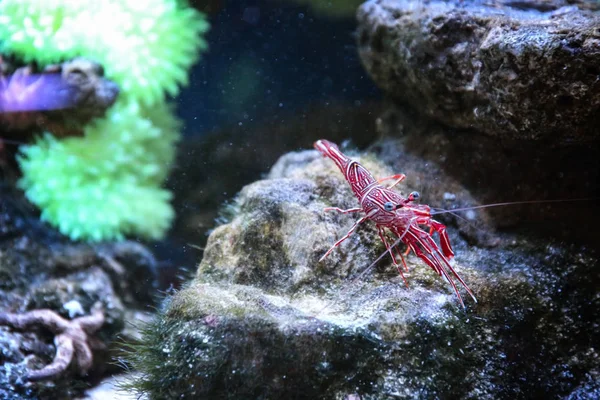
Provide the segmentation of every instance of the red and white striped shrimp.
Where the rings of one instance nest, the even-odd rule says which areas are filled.
[[[405,279],[396,257],[400,258],[405,269],[407,268],[404,258],[411,250],[439,275],[445,277],[452,286],[460,303],[464,308],[464,302],[453,279],[457,279],[476,303],[476,298],[471,290],[452,266],[450,262],[454,255],[445,225],[433,219],[430,206],[414,203],[419,197],[418,192],[412,192],[405,198],[391,189],[406,178],[404,174],[398,174],[376,180],[369,171],[356,161],[351,159],[342,153],[336,145],[326,140],[317,140],[313,146],[325,156],[333,160],[343,174],[360,203],[360,207],[345,210],[335,207],[327,207],[325,211],[333,210],[343,213],[365,212],[365,215],[358,220],[347,233],[328,250],[319,261],[323,260],[338,246],[345,240],[350,237],[359,225],[367,220],[375,222],[380,236],[394,264],[403,278]],[[399,239],[390,246],[386,237],[386,228]],[[407,252],[403,255],[395,247],[400,240],[407,245]],[[432,238],[433,232],[437,232],[440,238],[440,247]],[[386,187],[380,183],[389,180],[393,180],[392,184]],[[429,228],[429,232],[420,228],[423,226]]]

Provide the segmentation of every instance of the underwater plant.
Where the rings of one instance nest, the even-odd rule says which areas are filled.
[[[104,118],[96,120],[84,127],[84,136],[58,140],[48,131],[32,145],[22,147],[19,162],[24,175],[19,184],[31,201],[42,209],[42,218],[73,239],[95,241],[120,239],[129,234],[151,239],[161,238],[170,225],[174,214],[169,202],[171,194],[160,187],[173,161],[179,125],[166,103],[166,95],[177,95],[180,86],[187,84],[187,71],[207,46],[201,35],[210,27],[204,15],[179,0],[150,0],[143,2],[135,0],[78,1],[58,0],[8,0],[0,2],[0,52],[12,54],[27,62],[34,61],[43,65],[78,56],[94,59],[104,65],[106,77],[116,82],[120,89],[119,99]]]

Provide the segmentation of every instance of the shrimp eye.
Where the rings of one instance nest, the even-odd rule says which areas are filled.
[[[414,191],[410,193],[409,197],[410,201],[412,201],[416,200],[420,198],[420,196],[419,192],[415,191]]]
[[[386,202],[384,205],[384,210],[389,212],[393,211],[398,207],[392,202]]]

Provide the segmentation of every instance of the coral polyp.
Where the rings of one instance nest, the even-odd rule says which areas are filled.
[[[74,57],[81,48],[80,35],[70,29],[65,22],[81,11],[85,5],[86,1],[60,1],[56,0],[38,1],[30,1],[9,0],[0,2],[0,52],[18,55],[26,62],[34,61],[43,64],[52,63]]]

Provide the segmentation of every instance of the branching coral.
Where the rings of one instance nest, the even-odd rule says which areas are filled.
[[[54,341],[56,348],[56,355],[52,363],[39,370],[29,371],[26,378],[32,381],[51,379],[64,373],[75,357],[80,373],[84,374],[91,368],[93,361],[91,348],[94,341],[90,336],[103,325],[105,319],[101,304],[97,302],[90,315],[68,320],[64,319],[54,311],[46,309],[36,310],[21,314],[0,312],[0,325],[8,325],[16,329],[23,330],[34,328],[44,328],[52,332],[55,336]]]
[[[0,50],[10,52],[25,59],[46,63],[78,55],[94,58],[104,65],[107,77],[120,85],[120,98],[103,119],[97,120],[86,127],[82,138],[70,138],[60,141],[47,134],[31,146],[23,147],[20,162],[24,176],[20,183],[30,200],[42,209],[42,217],[71,238],[97,241],[119,239],[128,234],[154,239],[160,238],[169,226],[173,216],[169,192],[160,188],[173,160],[178,124],[165,102],[166,94],[175,95],[180,85],[187,83],[187,70],[206,46],[201,36],[209,27],[202,14],[175,0],[107,0],[100,2],[89,0],[74,1],[64,0],[3,0],[0,4]]]

